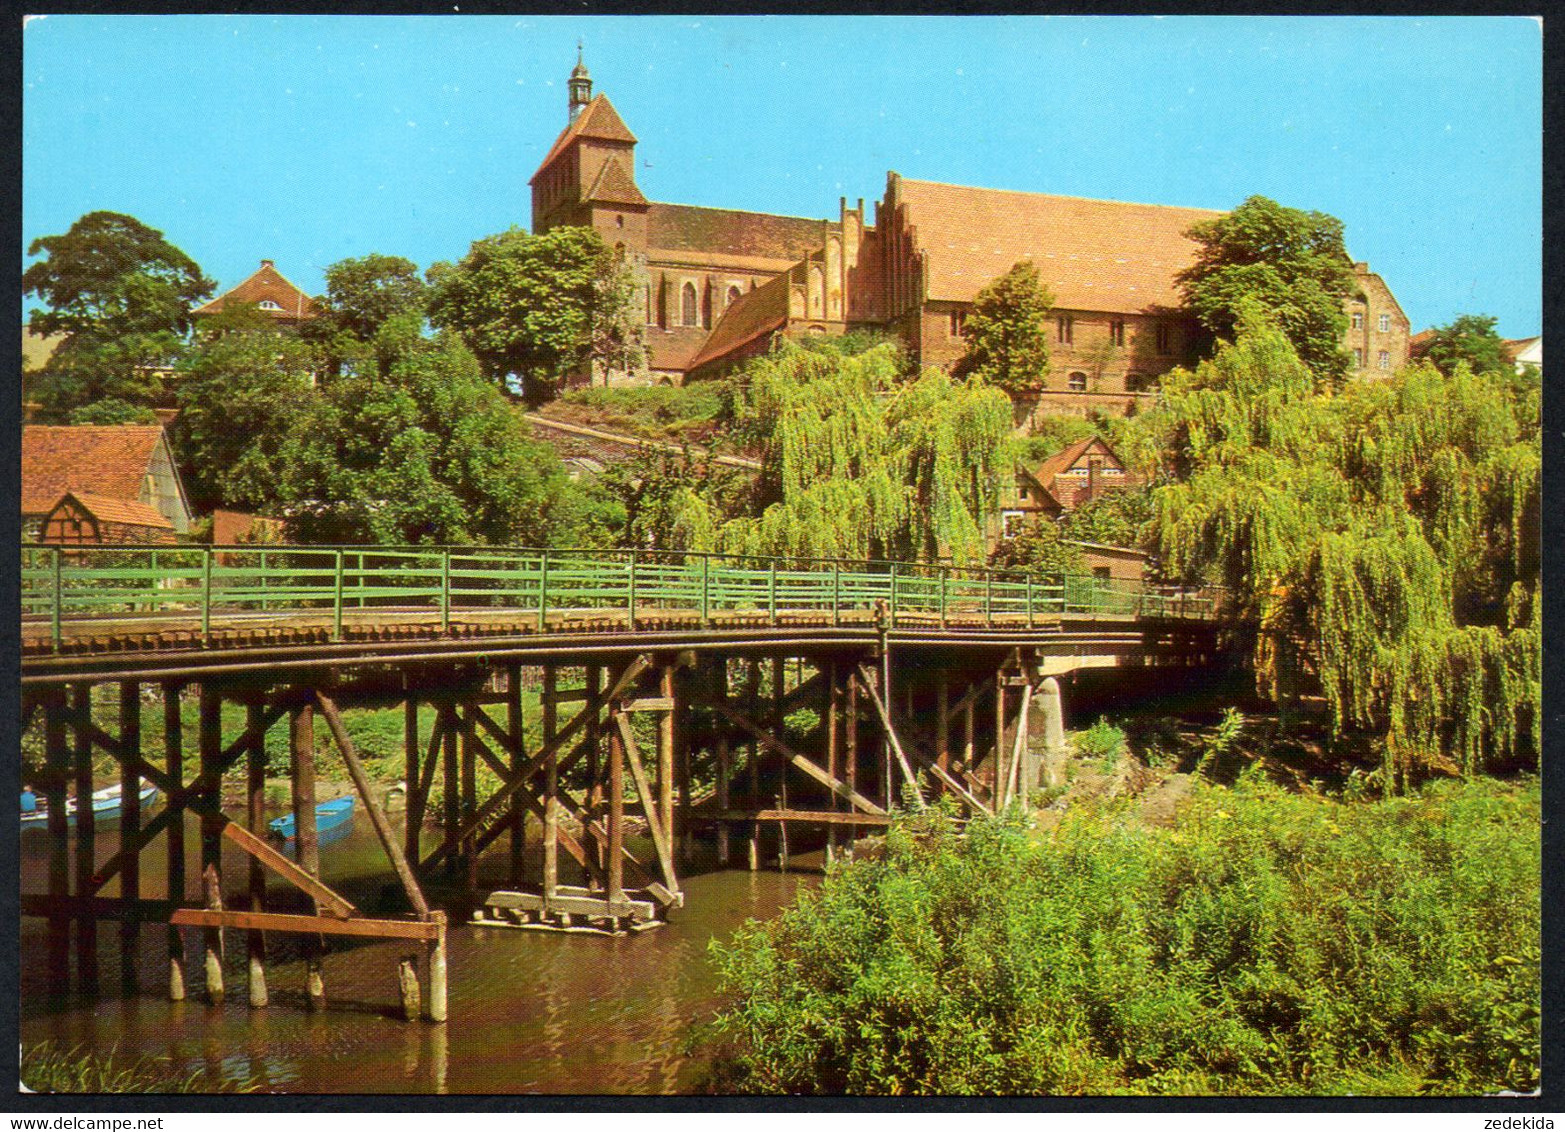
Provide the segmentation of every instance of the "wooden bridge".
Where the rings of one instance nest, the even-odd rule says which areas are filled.
[[[445,1020],[445,920],[425,888],[491,922],[618,931],[652,925],[683,901],[679,877],[700,850],[727,865],[739,841],[752,869],[814,840],[829,855],[903,806],[921,807],[942,794],[969,812],[995,811],[1047,781],[1062,744],[1059,678],[1084,667],[1194,667],[1217,662],[1221,607],[1213,592],[911,563],[768,559],[688,553],[483,548],[24,546],[21,573],[23,725],[42,729],[45,766],[31,778],[48,807],[48,892],[23,895],[23,913],[47,917],[51,986],[69,987],[73,924],[78,984],[97,986],[97,922],[119,919],[123,978],[132,987],[142,923],[165,925],[171,996],[185,995],[186,930],[199,931],[208,997],[223,998],[222,931],[246,932],[251,1003],[266,1004],[265,932],[298,932],[317,942],[307,965],[310,1002],[325,1002],[320,942],[326,934],[403,939],[415,950],[399,962],[398,984],[406,1013]],[[321,881],[315,825],[316,715],[321,716],[407,900],[407,918],[371,918]],[[403,711],[404,829],[394,830],[341,717],[343,708],[395,706]],[[264,840],[265,736],[289,727],[291,804],[299,832],[292,858]],[[120,769],[123,805],[116,852],[100,862],[91,813],[67,817],[67,799],[92,793],[94,750],[110,754]],[[168,848],[162,899],[143,898],[140,856],[160,836]],[[225,890],[220,849],[225,838],[249,859],[243,896]],[[222,780],[244,765],[244,820],[223,811]],[[185,813],[200,816],[199,883],[188,883]],[[479,859],[495,845],[507,886],[481,893]],[[162,699],[161,742],[143,742],[144,690]],[[144,782],[159,787],[163,809],[145,819],[136,800]],[[94,716],[95,687],[114,687],[113,721]],[[292,885],[296,910],[277,911],[289,894],[267,891],[267,872]],[[223,703],[242,705],[244,728],[224,734]],[[1029,739],[1036,726],[1047,738],[1041,757]],[[193,728],[195,774],[184,766]]]

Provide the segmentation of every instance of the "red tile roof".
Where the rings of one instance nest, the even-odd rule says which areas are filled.
[[[689,363],[690,369],[715,361],[765,335],[786,326],[788,318],[788,295],[789,279],[785,273],[750,291],[742,294],[724,311],[701,350]]]
[[[60,426],[26,425],[22,431],[21,458],[21,511],[25,516],[47,513],[67,490],[127,502],[139,501],[142,485],[163,432],[159,426]]]
[[[259,269],[244,281],[197,309],[196,314],[211,314],[222,310],[228,303],[275,303],[277,309],[261,308],[263,313],[278,319],[306,319],[315,317],[319,312],[312,298],[278,272],[271,260],[263,260]]]
[[[827,223],[823,220],[684,205],[652,203],[647,211],[647,244],[654,259],[658,250],[704,252],[796,262],[824,245]]]
[[[585,199],[590,202],[636,206],[647,205],[647,200],[635,184],[633,177],[623,166],[618,157],[610,157],[604,164]]]
[[[557,138],[529,182],[533,183],[575,139],[583,137],[634,144],[637,140],[615,110],[605,94],[596,95],[574,120],[570,122]]]
[[[1088,436],[1070,445],[1046,459],[1033,474],[1040,484],[1052,488],[1052,481],[1055,476],[1071,469],[1079,459],[1095,446],[1118,467],[1123,467],[1122,463],[1110,447],[1097,436]]]
[[[1022,260],[1032,260],[1054,297],[1057,308],[1132,313],[1184,305],[1174,277],[1193,262],[1198,245],[1183,234],[1195,223],[1222,215],[1220,211],[1089,199],[897,179],[897,199],[907,206],[908,223],[916,228],[917,247],[926,255],[928,300],[970,302],[981,288]]]
[[[75,499],[80,506],[98,520],[135,526],[160,528],[172,532],[174,526],[163,514],[153,507],[135,500],[117,499],[85,492],[71,491],[64,494],[51,512],[68,499]]]

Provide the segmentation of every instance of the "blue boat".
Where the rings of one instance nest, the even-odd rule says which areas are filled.
[[[121,785],[116,785],[94,792],[90,797],[95,822],[118,819],[121,814]],[[33,810],[21,812],[20,821],[23,829],[47,827],[49,811],[41,805],[43,799],[35,794],[39,806]],[[158,792],[156,786],[146,785],[139,792],[141,807],[144,811],[157,798]],[[76,798],[70,798],[65,802],[68,825],[74,825],[77,807]]]
[[[348,796],[321,803],[316,806],[316,829],[318,841],[326,841],[347,833],[351,828],[355,802],[353,796]],[[268,822],[268,828],[273,836],[285,841],[296,839],[296,823],[292,813]]]

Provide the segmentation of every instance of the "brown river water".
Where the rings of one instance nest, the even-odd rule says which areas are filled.
[[[304,966],[294,937],[267,936],[269,1007],[248,1006],[244,933],[228,932],[224,967],[228,1002],[212,1007],[203,998],[198,931],[185,931],[187,1001],[168,1002],[166,929],[156,924],[143,925],[138,960],[140,992],[127,996],[121,989],[117,922],[99,923],[101,994],[52,1004],[46,996],[43,920],[23,918],[20,943],[21,1036],[25,1043],[49,1040],[131,1060],[143,1054],[169,1058],[182,1073],[204,1072],[208,1079],[252,1079],[262,1091],[341,1093],[677,1093],[698,1090],[707,1066],[702,1054],[686,1052],[691,1025],[708,1019],[719,1000],[707,946],[714,937],[725,939],[748,918],[771,918],[799,889],[818,882],[817,871],[702,871],[699,864],[682,879],[686,901],[661,928],[617,937],[457,924],[449,933],[449,1019],[445,1026],[401,1021],[396,977],[397,959],[411,950],[405,942],[335,940],[324,962],[328,1009],[312,1014],[304,996]],[[322,877],[369,914],[396,914],[387,894],[394,878],[360,806],[352,833],[322,848]],[[22,836],[22,892],[42,892],[46,887],[47,837],[30,831]],[[143,895],[160,898],[165,865],[161,837],[142,857]],[[225,843],[225,895],[233,899],[245,889],[245,857]],[[187,824],[188,877],[199,876],[197,826]],[[111,826],[98,838],[101,859],[110,857],[118,839]],[[498,867],[505,853],[498,845],[483,865]]]

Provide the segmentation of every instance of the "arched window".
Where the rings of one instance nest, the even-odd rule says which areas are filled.
[[[282,308],[275,301],[269,300],[263,300],[258,303],[259,310],[280,311]]]
[[[739,286],[732,285],[727,289],[725,303],[725,308],[731,305],[741,297],[741,292]]]
[[[1087,375],[1081,371],[1070,372],[1068,379],[1068,387],[1069,391],[1083,392],[1087,390]]]
[[[1125,387],[1128,392],[1141,392],[1146,389],[1148,380],[1145,375],[1138,373],[1127,373],[1125,380]]]
[[[698,302],[696,289],[693,283],[686,282],[682,290],[681,313],[681,321],[684,326],[693,327],[698,324]]]

